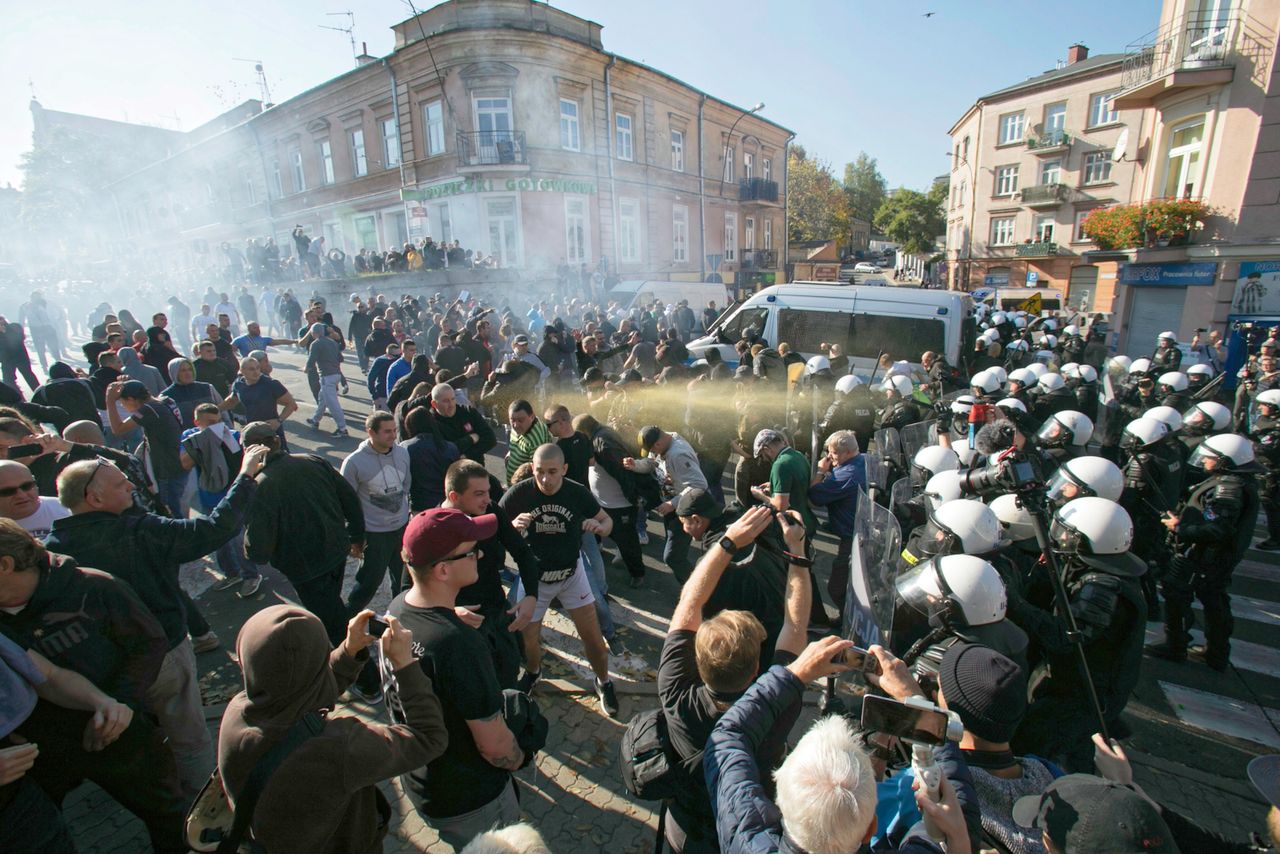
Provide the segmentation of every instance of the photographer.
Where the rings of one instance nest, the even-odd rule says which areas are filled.
[[[852,646],[852,642],[830,636],[810,644],[788,667],[776,665],[759,678],[718,722],[707,743],[704,766],[722,850],[736,852],[769,852],[802,850],[811,854],[851,854],[870,851],[869,843],[876,830],[876,783],[870,757],[863,751],[850,723],[841,715],[820,719],[800,740],[775,774],[777,797],[769,798],[758,760],[760,746],[779,718],[801,704],[805,686],[816,679],[850,669],[831,660]],[[975,829],[978,820],[975,795],[966,769],[955,744],[947,744],[935,754],[944,775],[937,804],[918,791],[916,804],[944,836],[947,854],[967,854],[971,851],[970,834],[962,804],[969,805]],[[879,660],[883,675],[872,678],[884,692],[897,699],[922,693],[902,663],[875,645],[869,650]],[[942,849],[925,836],[913,834],[896,850],[880,844],[876,851],[937,852]]]

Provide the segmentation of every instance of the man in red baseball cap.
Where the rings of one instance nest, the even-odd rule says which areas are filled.
[[[412,632],[419,661],[442,705],[448,736],[448,749],[431,763],[404,776],[402,782],[424,820],[439,833],[441,840],[459,850],[480,832],[519,821],[519,809],[511,773],[521,767],[526,758],[503,717],[503,700],[495,666],[485,638],[462,619],[474,620],[475,614],[455,604],[459,591],[477,582],[478,543],[496,535],[498,520],[492,513],[473,517],[458,509],[438,508],[425,511],[411,518],[403,536],[402,554],[411,585],[389,604],[388,612]],[[388,709],[398,708],[398,686],[383,674]]]

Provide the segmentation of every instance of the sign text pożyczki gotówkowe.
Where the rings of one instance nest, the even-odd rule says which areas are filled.
[[[422,201],[449,196],[500,191],[514,192],[519,191],[561,192],[580,194],[595,194],[598,190],[593,182],[561,179],[524,177],[501,180],[478,178],[467,178],[427,187],[401,189],[401,199],[409,201]]]

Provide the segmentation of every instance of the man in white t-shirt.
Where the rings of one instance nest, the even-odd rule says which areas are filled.
[[[12,519],[38,539],[43,539],[50,531],[54,520],[71,515],[69,511],[56,499],[39,495],[37,486],[31,471],[23,464],[8,460],[0,460],[0,516]]]
[[[210,306],[206,303],[201,305],[199,313],[192,318],[191,323],[192,338],[194,342],[198,342],[207,338],[207,327],[211,324],[216,326],[218,322],[217,316],[211,312]]]

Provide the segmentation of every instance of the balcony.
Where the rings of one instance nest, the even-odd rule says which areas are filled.
[[[1059,183],[1052,183],[1026,187],[1021,192],[1021,203],[1032,208],[1048,208],[1057,207],[1067,200],[1070,194],[1070,186]]]
[[[483,170],[526,171],[528,166],[524,132],[514,131],[494,131],[466,132],[458,131],[457,136],[457,147],[460,171],[470,170],[475,171]]]
[[[741,270],[753,270],[777,269],[777,253],[773,250],[744,250],[741,254]]]
[[[1157,97],[1179,91],[1228,83],[1232,80],[1236,63],[1243,58],[1251,58],[1255,63],[1271,51],[1275,38],[1238,10],[1229,13],[1189,17],[1153,32],[1128,47],[1122,69],[1121,91],[1112,103],[1118,109],[1148,107]]]
[[[1059,255],[1059,248],[1057,243],[1051,240],[1040,240],[1016,245],[1015,254],[1018,257],[1051,257]]]
[[[739,201],[755,201],[778,202],[778,186],[777,182],[760,178],[750,178],[739,181]]]
[[[1059,129],[1028,137],[1026,142],[1027,148],[1039,156],[1045,156],[1066,153],[1069,149],[1073,138],[1064,130]]]

